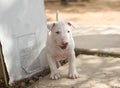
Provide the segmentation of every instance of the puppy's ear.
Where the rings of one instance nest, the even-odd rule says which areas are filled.
[[[49,30],[49,31],[53,31],[51,30],[55,27],[56,23],[49,23],[48,22],[47,27]]]
[[[66,23],[70,26],[71,26],[73,25],[69,22]]]
[[[76,28],[76,26],[71,22],[67,22],[68,26],[73,27],[75,30]]]

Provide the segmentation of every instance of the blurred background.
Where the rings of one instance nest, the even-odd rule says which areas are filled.
[[[62,20],[69,20],[74,22],[78,24],[93,25],[119,25],[120,23],[120,0],[45,0],[45,5],[46,11],[47,21],[55,21],[56,19],[56,10],[59,10],[59,19]]]

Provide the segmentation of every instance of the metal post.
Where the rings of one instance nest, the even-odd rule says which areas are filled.
[[[58,23],[59,19],[59,10],[57,10],[56,13],[56,20]]]

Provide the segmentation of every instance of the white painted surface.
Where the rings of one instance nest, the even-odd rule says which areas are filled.
[[[13,81],[28,77],[29,76],[37,72],[42,71],[47,64],[46,65],[45,57],[45,53],[44,48],[46,43],[47,37],[47,33],[46,20],[44,6],[43,0],[0,0],[0,40],[2,44],[4,57],[10,79],[9,83],[11,84]]]

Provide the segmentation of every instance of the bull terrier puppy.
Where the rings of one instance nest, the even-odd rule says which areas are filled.
[[[47,46],[47,58],[49,66],[51,71],[50,78],[54,80],[55,79],[59,79],[61,75],[60,74],[58,70],[57,71],[56,61],[62,60],[64,59],[68,59],[69,63],[69,68],[68,77],[72,79],[74,79],[79,78],[79,74],[76,69],[75,55],[74,48],[75,48],[74,41],[72,35],[72,30],[71,32],[72,28],[73,28],[71,23],[69,22],[61,21],[57,21],[59,22],[52,23],[47,25],[49,30],[50,30],[50,33],[48,37]]]

